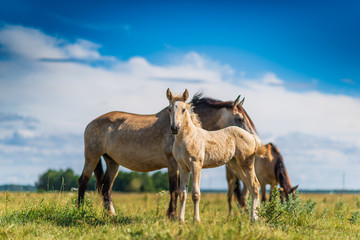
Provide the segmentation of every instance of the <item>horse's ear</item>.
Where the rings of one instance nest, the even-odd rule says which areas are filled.
[[[168,88],[166,92],[167,99],[170,101],[172,101],[172,94],[169,88]]]
[[[245,97],[244,97],[239,104],[241,106],[242,106],[245,100]]]
[[[292,187],[290,192],[295,192],[297,190],[298,186],[297,184],[295,187]]]
[[[189,97],[189,93],[187,89],[185,89],[185,90],[182,97],[183,97],[183,101],[185,102],[188,98]]]
[[[234,108],[238,106],[237,105],[239,104],[239,102],[241,95],[239,95],[236,99],[233,104]]]

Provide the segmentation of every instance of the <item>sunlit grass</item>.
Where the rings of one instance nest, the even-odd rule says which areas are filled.
[[[360,239],[360,201],[358,195],[303,195],[283,205],[276,201],[262,206],[260,213],[261,217],[258,222],[250,223],[248,214],[244,211],[235,207],[233,216],[227,217],[227,203],[225,194],[202,194],[200,209],[201,224],[193,226],[192,221],[193,208],[191,197],[187,200],[186,222],[180,226],[178,222],[168,220],[165,215],[168,204],[168,193],[148,194],[129,194],[113,193],[113,199],[117,213],[116,216],[108,216],[103,209],[101,199],[97,193],[86,193],[84,208],[78,208],[76,203],[77,193],[14,193],[0,192],[0,239],[116,239],[236,239]]]

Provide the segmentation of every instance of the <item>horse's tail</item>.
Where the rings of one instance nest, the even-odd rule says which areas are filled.
[[[103,167],[102,166],[101,159],[100,159],[94,171],[94,172],[96,179],[97,190],[100,192],[101,192],[102,184],[102,182],[104,175]]]
[[[267,150],[266,146],[263,145],[260,139],[257,134],[252,134],[252,135],[254,138],[256,145],[255,150],[255,154],[257,154],[257,155],[262,157],[266,155]]]

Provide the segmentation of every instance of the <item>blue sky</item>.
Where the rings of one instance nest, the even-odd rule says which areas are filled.
[[[307,188],[339,188],[343,173],[347,174],[348,188],[360,188],[359,182],[355,175],[360,169],[360,143],[358,139],[360,116],[359,100],[360,94],[360,4],[355,1],[290,1],[233,2],[215,1],[178,2],[174,1],[155,2],[127,1],[63,1],[56,3],[45,1],[15,1],[0,1],[0,129],[0,160],[8,177],[0,183],[34,183],[40,173],[50,167],[57,168],[73,167],[79,174],[83,165],[82,148],[82,133],[87,123],[100,114],[113,110],[121,110],[140,113],[150,113],[158,111],[166,105],[163,92],[169,87],[181,92],[186,86],[192,94],[202,89],[207,95],[226,100],[234,99],[240,93],[246,96],[246,109],[254,119],[263,141],[274,141],[283,153],[294,183]],[[222,169],[205,173],[203,187],[213,186],[226,188]],[[23,169],[23,175],[14,169],[15,165]],[[146,107],[141,103],[148,97]],[[307,150],[302,150],[297,147],[302,146]]]
[[[284,78],[294,82],[294,88],[311,88],[326,92],[359,95],[360,89],[359,77],[360,51],[360,18],[358,14],[360,4],[355,1],[303,1],[297,2],[279,1],[245,2],[193,1],[179,3],[175,1],[152,2],[126,1],[63,1],[56,3],[45,1],[15,1],[1,3],[1,20],[6,23],[21,24],[38,28],[52,35],[60,36],[70,40],[78,38],[87,39],[102,46],[99,52],[104,55],[112,55],[119,59],[125,60],[133,56],[143,56],[153,63],[164,64],[168,55],[172,53],[195,51],[229,64],[238,69],[246,69],[249,74],[255,75],[259,72],[275,70],[280,78]]]

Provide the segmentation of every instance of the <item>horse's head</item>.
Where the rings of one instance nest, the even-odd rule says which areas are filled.
[[[183,94],[178,96],[174,96],[171,92],[169,88],[168,87],[166,94],[168,101],[169,99],[169,104],[168,109],[170,113],[170,116],[171,130],[173,134],[178,134],[179,130],[180,130],[185,111],[189,108],[189,104],[185,103],[188,98],[189,94],[187,89],[186,88]]]
[[[212,130],[225,128],[229,126],[237,126],[242,128],[254,134],[256,131],[255,127],[252,121],[242,106],[244,104],[245,98],[240,101],[240,96],[237,97],[235,101],[227,101],[225,102],[218,100],[206,97],[202,97],[202,93],[197,93],[193,98],[191,102],[194,107],[194,111],[199,115],[202,122],[202,124],[205,129]]]
[[[254,127],[252,127],[252,124],[250,119],[245,111],[242,106],[243,106],[245,99],[244,97],[240,102],[240,99],[241,95],[239,95],[236,99],[233,104],[233,106],[228,117],[224,119],[224,121],[228,121],[227,125],[231,125],[240,127],[249,132],[254,132]]]
[[[286,190],[282,187],[279,188],[280,196],[280,197],[283,202],[284,197],[288,202],[290,193],[293,197],[294,199],[295,197],[295,193],[298,187],[298,185],[295,185],[297,186],[291,188],[287,190]]]

